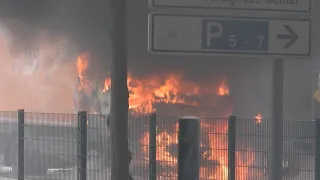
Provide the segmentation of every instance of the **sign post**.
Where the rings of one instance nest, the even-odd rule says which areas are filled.
[[[154,53],[177,54],[189,55],[192,54],[209,55],[232,56],[265,56],[281,58],[287,57],[294,58],[309,57],[311,53],[311,23],[309,19],[291,19],[285,18],[281,19],[267,18],[257,18],[245,16],[243,17],[215,16],[189,15],[179,14],[154,13],[149,15],[149,51]]]
[[[269,130],[271,137],[271,145],[269,157],[268,169],[270,170],[269,175],[269,180],[282,180],[282,175],[283,175],[282,171],[283,149],[283,128],[284,130],[283,121],[284,123],[283,116],[283,93],[284,81],[283,83],[284,75],[284,59],[274,59],[273,66],[273,112],[272,120],[269,123]]]

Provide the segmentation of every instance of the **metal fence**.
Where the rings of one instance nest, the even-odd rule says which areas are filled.
[[[77,177],[84,177],[89,180],[94,179],[110,179],[111,157],[109,131],[106,121],[106,117],[98,115],[50,114],[20,112],[0,112],[0,176],[4,178],[37,179],[41,178],[58,179],[77,179]],[[232,175],[237,180],[268,180],[268,168],[267,164],[269,137],[267,120],[257,121],[253,119],[238,119],[234,118],[201,118],[201,157],[200,180],[233,180]],[[130,166],[130,170],[134,179],[165,180],[172,180],[177,179],[178,132],[178,118],[172,117],[157,116],[153,115],[140,116],[130,115],[128,120],[129,130],[129,147],[133,156]],[[285,122],[283,167],[284,179],[297,180],[314,180],[316,152],[315,154],[316,144],[315,121]]]

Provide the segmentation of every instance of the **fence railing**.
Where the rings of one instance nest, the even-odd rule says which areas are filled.
[[[0,112],[0,177],[15,177],[20,180],[38,177],[49,177],[55,179],[110,179],[112,158],[109,132],[106,116],[86,114],[82,112],[77,115],[73,114],[54,114],[32,113],[21,111],[15,112]],[[234,117],[228,118],[201,118],[201,155],[200,180],[268,180],[268,166],[267,162],[270,138],[268,128],[268,120],[257,121],[253,119],[241,119]],[[130,170],[134,179],[147,179],[151,180],[164,179],[177,179],[178,165],[178,117],[164,117],[153,114],[142,116],[131,115],[128,120],[129,130],[128,134],[129,146],[132,156],[132,160],[130,164]],[[284,148],[283,165],[284,179],[297,180],[316,180],[320,172],[320,121],[286,121],[284,128]]]

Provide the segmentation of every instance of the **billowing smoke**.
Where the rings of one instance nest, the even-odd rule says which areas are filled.
[[[5,97],[1,104],[1,109],[10,109],[24,108],[28,110],[52,112],[72,112],[74,86],[77,76],[75,63],[78,55],[85,52],[90,52],[88,75],[90,79],[102,79],[110,74],[110,45],[109,40],[110,14],[108,2],[103,0],[83,1],[78,0],[62,1],[36,0],[25,2],[11,3],[15,0],[1,4],[2,13],[1,26],[4,32],[0,37],[4,40],[1,61],[5,61],[2,72],[1,96]],[[146,2],[133,3],[129,0],[128,17],[128,57],[129,72],[137,77],[160,73],[183,72],[184,78],[194,81],[200,81],[205,85],[219,84],[221,80],[226,79],[231,87],[231,93],[236,95],[234,86],[240,86],[236,79],[241,60],[235,61],[227,58],[211,57],[206,58],[194,56],[187,57],[167,56],[152,56],[147,54],[147,16],[148,10]],[[251,91],[256,85],[252,84],[240,90],[245,91]],[[253,109],[249,114],[253,116],[260,109]],[[212,94],[216,91],[213,87]],[[247,94],[253,95],[249,92]]]
[[[108,26],[105,20],[107,16],[103,14],[105,12],[105,1],[97,1],[93,2],[85,1],[39,1],[35,0],[31,2],[21,1],[14,3],[14,1],[1,2],[0,27],[0,42],[1,50],[0,58],[1,63],[0,72],[0,109],[5,110],[15,110],[19,108],[24,108],[29,111],[54,112],[64,112],[68,113],[73,112],[73,96],[75,84],[77,81],[76,58],[81,53],[89,51],[91,55],[89,71],[88,75],[105,77],[107,73],[103,73],[107,67],[108,55],[108,34],[106,30]],[[90,73],[90,71],[95,71],[100,73]]]
[[[93,79],[102,79],[110,75],[110,67],[111,51],[109,38],[110,20],[109,1],[101,0],[30,0],[26,1],[12,0],[2,0],[0,4],[0,41],[1,49],[0,60],[1,64],[0,69],[1,76],[0,87],[1,109],[12,110],[23,108],[30,110],[52,112],[68,112],[73,111],[73,87],[77,77],[75,61],[78,55],[85,52],[90,52],[88,75]],[[128,67],[130,72],[137,77],[166,72],[183,72],[186,79],[210,84],[217,84],[221,79],[226,78],[229,84],[234,103],[237,108],[236,113],[244,117],[251,117],[260,111],[265,117],[270,117],[271,103],[271,59],[265,59],[261,61],[257,58],[248,59],[235,57],[229,58],[194,56],[151,55],[147,52],[148,16],[149,11],[147,1],[128,1]],[[285,97],[302,91],[312,93],[306,87],[312,87],[304,80],[299,80],[292,75],[308,78],[307,72],[303,77],[289,69],[294,66],[301,72],[301,66],[293,64],[291,59],[287,64],[286,84]],[[301,106],[308,107],[311,95],[304,92],[305,96],[286,97],[289,103],[285,107],[289,107],[290,119],[298,116],[291,111],[297,112],[301,110]],[[28,65],[21,69],[23,63],[29,58],[39,53],[38,61],[33,61]],[[299,118],[305,117],[309,113],[305,107],[304,113],[301,112]],[[305,67],[304,71],[309,71],[310,67]],[[304,101],[304,106],[297,103]]]
[[[44,30],[34,29],[22,23],[17,22],[17,20],[4,20],[1,25],[1,45],[0,90],[0,100],[1,98],[0,108],[4,110],[14,110],[18,108],[24,108],[29,111],[56,112],[70,112],[72,107],[72,90],[77,74],[74,60],[76,57],[76,50],[68,38],[60,34],[53,34]]]

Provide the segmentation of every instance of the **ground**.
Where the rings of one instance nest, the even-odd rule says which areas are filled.
[[[89,160],[87,164],[88,169],[87,174],[87,180],[107,180],[111,178],[110,168],[106,168],[106,170],[101,170],[101,168],[99,168],[99,161],[91,160]],[[73,168],[65,170],[49,170],[49,171],[46,177],[30,177],[33,179],[40,179],[61,180],[66,179],[70,180],[71,179],[76,180],[77,178],[76,167]],[[10,172],[10,168],[5,167],[0,165],[0,180],[13,180],[18,179]],[[3,155],[1,155],[0,158],[0,162],[3,162]]]
[[[106,180],[111,179],[111,172],[110,168],[106,167],[104,171],[101,168],[100,161],[95,158],[88,160],[87,167],[88,167],[87,176],[87,180]],[[64,170],[49,170],[49,171],[46,177],[30,177],[31,179],[38,180],[65,180],[77,180],[76,167],[70,169]],[[303,163],[304,171],[301,171],[299,175],[293,179],[289,178],[284,178],[284,180],[314,180],[314,156],[306,156],[302,159],[306,160]],[[18,179],[10,172],[10,168],[5,167],[2,165],[0,165],[0,180],[14,180]],[[134,173],[138,173],[144,177],[133,177],[136,180],[148,179],[147,171],[143,172],[143,168],[137,165],[138,168],[131,167]],[[0,162],[3,162],[3,155],[0,155]],[[132,165],[136,165],[135,160],[133,160]],[[158,178],[161,180],[170,180],[163,178]],[[266,177],[262,179],[267,179]]]

